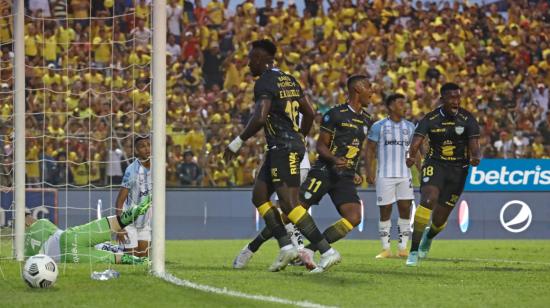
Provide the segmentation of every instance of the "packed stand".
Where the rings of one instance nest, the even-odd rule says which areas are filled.
[[[265,149],[261,133],[249,140],[236,160],[228,164],[221,158],[225,146],[245,125],[253,107],[253,80],[247,68],[248,42],[261,38],[273,39],[278,44],[277,66],[298,78],[319,115],[308,140],[309,156],[313,160],[320,115],[334,105],[345,102],[345,80],[351,74],[368,74],[375,87],[371,111],[378,118],[384,117],[385,107],[380,102],[390,93],[397,92],[405,95],[410,103],[409,118],[415,122],[438,104],[438,87],[449,80],[460,84],[463,90],[462,106],[475,114],[482,128],[481,144],[484,158],[550,158],[550,116],[549,107],[550,63],[550,1],[509,1],[509,7],[468,5],[459,2],[413,3],[380,0],[368,1],[335,0],[322,9],[322,1],[306,0],[304,12],[298,12],[292,0],[258,7],[250,0],[238,4],[234,13],[228,10],[228,1],[213,0],[204,6],[201,1],[168,0],[167,11],[167,186],[251,186]],[[152,23],[150,1],[29,0],[25,28],[27,131],[27,183],[45,182],[52,185],[118,185],[125,165],[133,157],[132,134],[145,134],[150,130],[151,78],[150,74]],[[11,42],[12,26],[0,30],[2,89],[13,90]],[[2,131],[11,132],[12,99],[2,99]],[[8,4],[2,10],[0,24],[12,25]],[[11,140],[5,138],[2,150],[11,151]]]

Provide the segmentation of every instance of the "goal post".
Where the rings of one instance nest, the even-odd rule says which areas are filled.
[[[155,0],[153,3],[153,14],[152,75],[153,81],[152,110],[152,150],[153,208],[152,249],[151,255],[152,263],[152,271],[156,274],[163,274],[165,271],[165,181],[166,141],[166,27],[166,0]]]
[[[14,67],[15,89],[14,112],[15,130],[14,129],[15,160],[14,158],[15,166],[14,196],[15,206],[15,241],[14,246],[16,261],[24,261],[25,205],[25,187],[26,189],[25,176],[26,158],[25,153],[26,149],[25,136],[25,67],[24,24],[24,0],[14,0],[14,11],[15,15],[14,22],[14,45],[15,63]]]

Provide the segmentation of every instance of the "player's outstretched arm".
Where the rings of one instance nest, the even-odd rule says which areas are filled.
[[[338,169],[342,169],[346,167],[347,163],[346,159],[342,158],[343,157],[338,157],[332,154],[329,148],[330,142],[332,138],[332,134],[331,134],[324,130],[321,130],[317,142],[316,148],[319,155],[324,161],[332,162],[334,166]]]
[[[407,154],[406,164],[409,168],[413,166],[415,164],[417,153],[424,139],[423,135],[415,134],[412,141],[411,145]]]
[[[480,162],[480,148],[479,139],[478,137],[474,137],[469,139],[468,145],[470,153],[470,165],[474,166],[478,166]]]
[[[304,96],[298,100],[299,104],[299,110],[302,115],[302,118],[300,130],[303,136],[306,137],[309,132],[312,126],[314,119],[315,113],[312,106],[306,96]]]
[[[224,152],[224,159],[226,162],[234,158],[245,141],[256,134],[259,130],[263,128],[267,120],[268,115],[271,107],[271,99],[264,97],[257,101],[254,112],[241,135],[236,137],[227,147]]]

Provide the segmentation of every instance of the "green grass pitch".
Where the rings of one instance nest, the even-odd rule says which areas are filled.
[[[429,258],[415,268],[405,268],[404,259],[375,260],[374,256],[379,252],[379,241],[345,240],[335,245],[343,257],[342,263],[324,274],[310,275],[302,267],[288,267],[284,272],[270,273],[266,269],[276,256],[277,248],[274,241],[266,243],[252,259],[248,267],[242,270],[232,270],[231,264],[234,257],[245,244],[246,240],[167,241],[166,268],[174,276],[197,283],[255,295],[273,296],[293,301],[305,301],[329,306],[354,307],[548,307],[550,300],[550,241],[456,240],[435,240]],[[147,268],[138,266],[113,266],[122,273],[119,279],[107,281],[90,280],[90,271],[107,269],[107,265],[72,264],[60,265],[60,275],[53,289],[34,290],[27,287],[20,277],[21,263],[1,259],[0,264],[0,307],[130,307],[279,307],[279,304],[204,292],[170,284],[147,274]],[[9,241],[2,241],[0,255],[3,259],[11,253]]]

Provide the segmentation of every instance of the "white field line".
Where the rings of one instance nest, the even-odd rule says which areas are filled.
[[[183,279],[174,276],[168,273],[158,274],[160,273],[153,273],[153,275],[173,284],[180,286],[205,292],[225,295],[233,297],[242,298],[266,302],[291,305],[300,307],[319,308],[329,308],[333,306],[326,306],[306,301],[295,301],[272,296],[249,294],[238,291],[230,290],[226,288],[221,288],[199,284]]]

